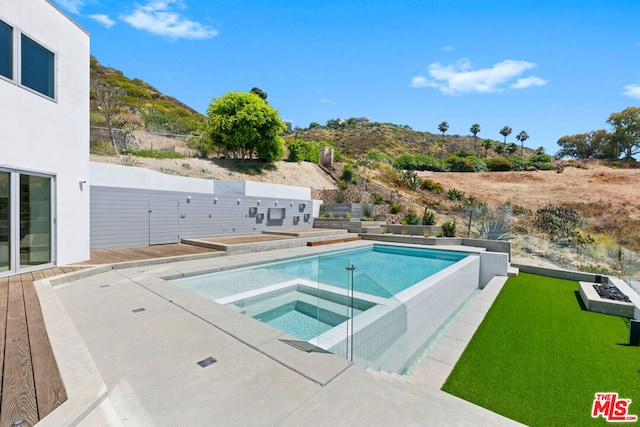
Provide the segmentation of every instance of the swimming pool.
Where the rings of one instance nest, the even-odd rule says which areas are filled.
[[[171,282],[215,299],[295,279],[306,280],[345,289],[352,283],[354,291],[385,298],[396,294],[468,256],[468,253],[399,246],[392,246],[376,244],[370,247],[344,251],[232,270],[175,279]],[[355,267],[351,272],[347,267]]]
[[[452,313],[479,287],[480,267],[480,254],[446,250],[437,250],[405,245],[374,244],[361,249],[343,251],[217,272],[171,279],[173,283],[211,299],[218,303],[235,307],[244,314],[347,359],[362,367],[396,372],[402,370],[409,359]]]

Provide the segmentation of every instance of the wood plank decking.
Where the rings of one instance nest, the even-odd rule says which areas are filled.
[[[66,400],[66,394],[49,341],[40,306],[33,281],[78,270],[83,267],[57,267],[35,272],[0,278],[0,367],[1,371],[0,392],[0,426],[10,426],[23,420],[19,425],[24,426],[33,425]]]

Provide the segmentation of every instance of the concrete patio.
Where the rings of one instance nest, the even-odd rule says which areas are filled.
[[[171,284],[160,278],[193,272],[239,266],[327,251],[328,248],[300,247],[241,255],[214,256],[199,259],[151,264],[140,262],[119,268],[101,267],[98,274],[83,271],[36,282],[51,343],[69,399],[37,424],[44,426],[77,425],[127,425],[144,426],[173,425],[283,425],[518,425],[510,420],[438,390],[504,282],[493,282],[472,302],[413,374],[407,377],[364,370],[332,354],[300,351],[280,340],[295,338],[243,315],[233,308],[221,305]],[[331,245],[333,250],[372,244],[361,241]]]

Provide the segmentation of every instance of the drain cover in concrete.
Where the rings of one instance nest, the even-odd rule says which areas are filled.
[[[139,308],[132,310],[133,313],[137,313],[145,311],[145,308]]]
[[[308,353],[314,352],[321,353],[326,353],[330,354],[332,353],[305,341],[293,340],[288,340],[280,339],[279,341],[287,344],[299,350],[304,351]]]
[[[200,366],[203,367],[203,368],[208,366],[211,365],[217,361],[216,359],[212,357],[208,357],[208,358],[202,360],[196,363]]]

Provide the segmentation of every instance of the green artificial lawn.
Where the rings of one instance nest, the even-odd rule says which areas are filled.
[[[530,426],[567,426],[604,425],[609,424],[602,417],[595,419],[590,416],[595,392],[618,392],[619,398],[630,399],[629,414],[640,416],[640,347],[628,347],[629,321],[624,318],[585,311],[580,300],[577,282],[522,273],[517,277],[509,279],[466,349],[442,389],[449,393]],[[620,425],[640,425],[639,421],[635,423]]]

